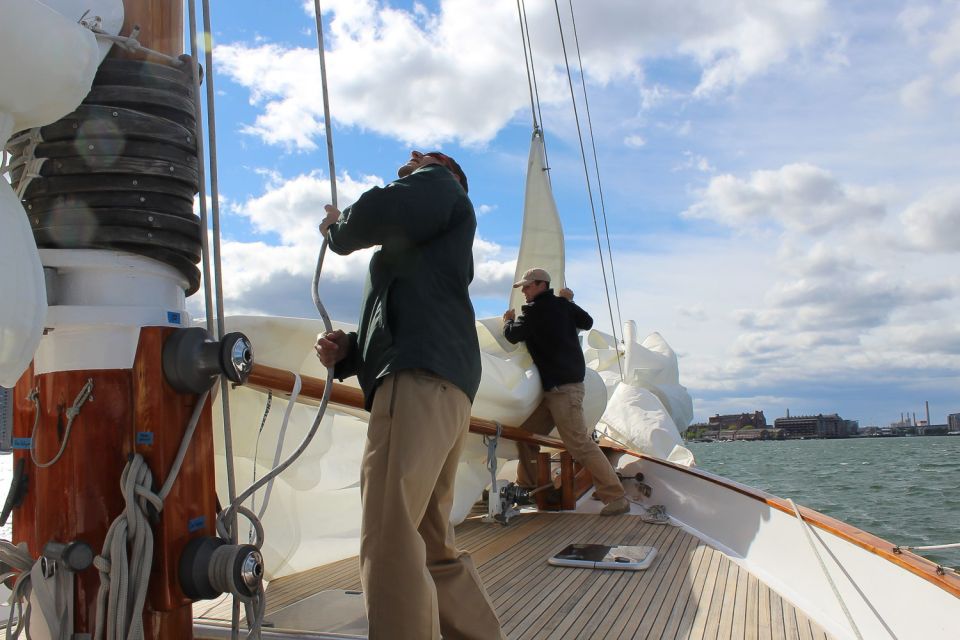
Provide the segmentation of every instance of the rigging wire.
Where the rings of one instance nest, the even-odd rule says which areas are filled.
[[[567,52],[558,2],[554,0],[561,42],[576,125],[585,175],[588,195],[596,236],[601,269],[606,293],[607,304],[615,342],[618,341],[615,321],[610,298],[610,294],[603,257],[603,252],[590,178],[583,138],[576,102]],[[621,380],[624,379],[623,365],[619,355],[617,359]]]
[[[521,37],[523,45],[525,64],[526,68],[531,105],[531,112],[534,131],[539,130],[537,111],[535,104],[533,84],[531,78],[531,63],[529,57],[528,44],[524,27],[524,17],[521,8],[521,0],[517,0],[518,19],[521,33]]]
[[[210,173],[210,193],[212,213],[213,257],[213,280],[216,308],[216,338],[221,339],[225,332],[224,321],[224,304],[222,280],[222,253],[221,242],[215,106],[214,73],[212,50],[212,33],[209,0],[202,0],[202,13],[206,70],[206,94]],[[225,376],[220,376],[220,396],[222,411],[225,450],[231,453],[225,457],[227,475],[228,495],[231,502],[236,499],[236,475],[232,453],[232,432],[229,395],[229,385]],[[239,638],[239,618],[240,600],[234,596],[232,606],[232,625],[231,634],[233,638]],[[238,544],[238,524],[236,512],[227,513],[230,544]],[[248,603],[245,608],[249,621],[253,612],[251,607]]]
[[[526,14],[525,5],[525,0],[518,0],[519,4],[522,33],[525,37],[523,41],[525,50],[525,57],[528,51],[530,62],[528,69],[528,83],[532,83],[536,106],[536,113],[534,117],[534,131],[540,133],[543,144],[544,152],[544,162],[547,173],[548,181],[551,180],[546,142],[543,132],[543,118],[540,104],[538,87],[533,56],[532,42],[529,32],[529,25]],[[539,124],[536,122],[539,117]]]
[[[592,123],[592,119],[588,100],[586,82],[580,49],[575,16],[572,0],[568,0],[576,49],[587,119],[590,140],[591,144],[598,191],[607,246],[607,253],[609,261],[617,314],[618,326],[623,327],[623,323],[611,244],[601,180],[599,163]]]

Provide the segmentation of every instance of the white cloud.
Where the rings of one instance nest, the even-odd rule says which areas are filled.
[[[933,41],[934,46],[931,52],[931,59],[938,64],[943,65],[960,59],[960,12],[957,12],[944,31],[936,35]]]
[[[694,170],[705,173],[713,173],[715,168],[706,157],[694,153],[690,151],[683,151],[684,160],[674,168],[675,171],[684,170]]]
[[[700,195],[700,199],[683,213],[685,217],[710,219],[734,227],[749,225],[763,227],[775,223],[792,230],[813,234],[820,234],[835,226],[882,219],[885,214],[885,206],[879,189],[843,184],[825,169],[808,164],[792,164],[775,171],[754,171],[746,181],[728,174],[714,177]]]
[[[641,148],[646,145],[646,141],[642,136],[635,134],[627,136],[624,140],[624,143],[627,147],[637,149]]]
[[[934,80],[929,76],[923,76],[912,81],[903,87],[900,92],[900,99],[902,104],[907,108],[916,111],[925,111],[930,108],[933,102]]]
[[[911,42],[916,43],[920,42],[922,38],[924,28],[929,24],[934,15],[933,10],[928,5],[914,5],[907,6],[897,17],[897,20]]]
[[[224,298],[230,312],[301,316],[313,316],[315,312],[310,289],[322,241],[317,227],[324,214],[322,206],[330,202],[330,181],[319,171],[286,179],[273,171],[260,171],[267,181],[263,194],[230,205],[231,214],[247,219],[255,233],[264,238],[251,241],[226,238],[222,243],[223,271],[230,275],[225,280]],[[356,322],[368,262],[375,249],[371,248],[342,257],[329,251],[325,255],[320,288],[321,297],[331,316],[341,321]],[[507,258],[501,246],[477,236],[473,247],[475,276],[471,291],[477,296],[498,295],[509,290],[515,267],[515,258]],[[340,207],[347,207],[369,188],[384,184],[376,175],[356,179],[344,172],[336,181]],[[199,316],[200,295],[191,299],[190,313]]]
[[[901,215],[901,220],[904,226],[907,239],[919,250],[955,252],[960,252],[960,188],[953,187],[935,190],[909,206]]]
[[[515,114],[528,108],[527,81],[513,3],[479,3],[462,0],[443,0],[435,14],[419,3],[412,14],[371,0],[325,3],[327,62],[334,123],[363,128],[413,144],[434,146],[449,142],[480,146],[490,140]],[[659,58],[692,59],[703,71],[694,95],[705,96],[737,86],[787,59],[791,51],[812,43],[826,20],[824,0],[805,0],[773,5],[765,0],[719,0],[709,3],[660,1],[644,3],[620,0],[591,6],[577,15],[577,28],[586,74],[601,85],[615,80],[640,86],[648,107],[673,95],[668,90],[644,88],[644,62]],[[318,54],[309,48],[287,48],[275,43],[233,43],[215,47],[216,63],[231,80],[249,89],[259,115],[243,130],[270,143],[310,151],[323,134]],[[537,66],[540,102],[547,106],[569,101],[553,6],[536,4],[526,7]],[[572,30],[568,23],[565,33],[572,42]],[[311,3],[304,3],[305,12],[312,15]]]

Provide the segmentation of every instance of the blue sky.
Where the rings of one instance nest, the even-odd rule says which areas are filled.
[[[868,425],[888,423],[907,411],[921,416],[926,399],[936,424],[960,409],[960,276],[956,267],[960,240],[960,2],[688,0],[573,0],[623,317],[636,320],[641,335],[658,330],[680,355],[681,383],[690,388],[698,421],[716,413],[764,410],[767,417],[834,412]],[[498,315],[506,308],[519,240],[525,166],[531,130],[530,103],[515,0],[441,0],[419,3],[337,0],[323,4],[340,205],[345,206],[366,189],[391,180],[411,149],[443,149],[465,167],[478,217],[474,298],[479,317]],[[309,283],[320,241],[316,230],[329,190],[312,0],[272,1],[212,0],[219,165],[228,312],[314,316]],[[566,280],[603,329],[611,328],[553,2],[526,0],[553,184],[567,239]],[[355,322],[367,253],[327,260],[321,292],[334,318]],[[559,2],[569,54],[575,56],[568,1]],[[576,65],[575,86],[581,118],[585,110]],[[188,303],[200,315],[201,295]]]

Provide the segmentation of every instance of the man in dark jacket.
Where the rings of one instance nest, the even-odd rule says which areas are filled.
[[[474,312],[467,289],[473,277],[472,248],[477,220],[467,192],[467,179],[456,161],[438,152],[425,154],[415,151],[398,172],[399,179],[384,187],[369,190],[342,213],[330,205],[320,231],[326,234],[331,250],[342,255],[380,244],[369,265],[358,332],[346,334],[339,330],[320,336],[315,347],[319,358],[340,379],[357,374],[370,416],[361,473],[362,516],[360,565],[371,639],[415,640],[447,638],[502,639],[499,622],[469,555],[457,549],[449,519],[454,497],[454,478],[480,379],[481,367]]]
[[[590,471],[595,484],[597,497],[605,503],[600,515],[617,515],[629,511],[629,503],[615,470],[590,435],[583,414],[585,364],[577,330],[591,329],[593,321],[589,314],[572,301],[573,291],[562,288],[557,297],[550,287],[550,276],[544,269],[535,268],[527,271],[513,287],[520,288],[526,300],[518,319],[512,309],[504,313],[503,334],[510,343],[524,341],[538,369],[544,391],[543,401],[520,427],[535,434],[546,435],[556,426],[560,436],[573,458]],[[535,486],[538,446],[524,443],[517,443],[520,459],[518,469],[518,484],[529,487]]]

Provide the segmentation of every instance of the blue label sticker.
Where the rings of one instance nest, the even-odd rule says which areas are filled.
[[[32,446],[32,438],[14,438],[12,442],[12,449],[30,449]]]
[[[200,516],[189,520],[188,525],[188,531],[192,533],[204,528],[206,519],[205,516]]]
[[[180,312],[167,311],[167,322],[171,324],[175,324],[179,325],[182,324],[182,317]]]
[[[152,446],[154,443],[154,432],[137,432],[136,437],[136,444],[141,445]]]

